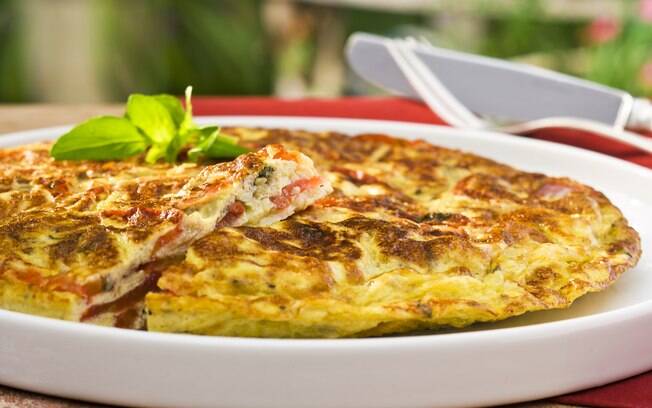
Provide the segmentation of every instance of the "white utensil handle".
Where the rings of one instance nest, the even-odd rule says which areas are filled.
[[[387,39],[385,43],[387,50],[402,73],[423,102],[427,104],[431,110],[447,123],[452,126],[464,128],[485,128],[486,124],[459,102],[439,80],[436,76],[420,59],[414,52],[412,43],[404,40]]]
[[[652,104],[649,100],[641,98],[636,98],[633,102],[632,109],[626,125],[627,128],[644,131],[652,131]]]

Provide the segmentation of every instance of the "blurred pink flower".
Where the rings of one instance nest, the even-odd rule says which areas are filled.
[[[652,22],[652,0],[640,0],[639,5],[639,11],[640,19],[643,21],[648,22]]]
[[[645,63],[644,63],[640,70],[639,75],[639,79],[641,83],[644,87],[648,89],[652,89],[652,59],[650,59]]]
[[[612,17],[599,17],[591,22],[589,26],[587,27],[586,32],[587,37],[590,42],[596,44],[600,44],[608,42],[618,36],[621,27],[619,21]]]

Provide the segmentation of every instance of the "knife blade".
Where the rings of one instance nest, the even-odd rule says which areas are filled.
[[[456,99],[477,115],[501,123],[515,123],[555,117],[569,117],[593,121],[618,129],[623,129],[630,120],[634,98],[626,92],[588,81],[537,67],[415,43],[412,47],[414,52],[445,86]],[[348,63],[357,74],[368,81],[392,92],[415,99],[420,99],[405,77],[388,51],[387,44],[388,38],[365,33],[354,33],[348,40],[346,50]]]

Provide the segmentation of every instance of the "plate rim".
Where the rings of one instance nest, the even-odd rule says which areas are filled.
[[[506,328],[491,328],[474,331],[439,333],[370,338],[306,339],[256,338],[199,335],[140,331],[90,325],[4,310],[0,309],[0,319],[7,319],[19,324],[34,324],[46,328],[74,331],[81,330],[83,335],[112,335],[140,341],[153,341],[171,344],[192,342],[199,346],[248,347],[252,346],[277,348],[296,347],[326,350],[352,347],[356,348],[409,346],[433,342],[465,342],[482,342],[488,337],[495,341],[501,338],[507,339],[517,335],[524,339],[559,334],[570,328],[576,331],[590,330],[620,322],[634,320],[652,314],[652,298],[646,301],[612,310],[567,319]],[[432,134],[451,133],[471,139],[478,137],[499,137],[506,143],[564,151],[570,154],[578,154],[592,160],[607,161],[611,164],[620,166],[652,181],[652,169],[598,152],[549,141],[485,130],[468,130],[439,125],[390,120],[311,116],[237,115],[206,115],[196,117],[196,122],[202,124],[220,120],[230,122],[230,126],[242,120],[242,126],[280,127],[301,128],[301,124],[336,127],[345,125],[364,127],[398,126],[432,132]],[[53,134],[66,131],[74,125],[62,125],[0,134],[0,148],[15,146],[22,137],[32,137],[42,134],[45,140],[53,138]]]

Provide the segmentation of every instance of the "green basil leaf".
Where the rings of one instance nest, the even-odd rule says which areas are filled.
[[[50,151],[51,156],[58,160],[110,160],[126,158],[143,152],[147,146],[147,141],[140,133],[137,128],[126,119],[122,118],[104,116],[91,119],[77,126],[59,138]]]
[[[170,115],[176,127],[179,128],[184,119],[186,114],[182,104],[180,100],[176,97],[168,94],[160,94],[152,96],[152,97],[162,104],[166,108]]]
[[[165,155],[166,160],[170,163],[175,162],[180,152],[188,143],[191,136],[191,132],[186,132],[184,133],[178,133],[167,147]]]
[[[151,146],[147,153],[145,158],[146,162],[152,164],[156,162],[160,159],[166,157],[166,154],[168,145],[160,144],[156,144]]]
[[[226,159],[230,159],[235,158],[243,154],[250,152],[250,150],[242,146],[238,145],[233,142],[231,137],[217,136],[215,140],[211,145],[211,146],[204,150],[203,154],[211,158]]]
[[[179,127],[179,133],[184,134],[190,131],[198,129],[197,125],[194,122],[192,116],[192,105],[191,101],[192,93],[192,86],[188,86],[185,91],[185,114],[183,119]]]
[[[237,157],[243,154],[250,152],[250,150],[242,146],[235,144],[218,140],[216,140],[211,146],[210,148],[203,152],[206,156],[211,158],[226,159],[232,159]]]
[[[213,126],[200,129],[198,139],[193,148],[188,151],[188,156],[190,160],[196,162],[199,158],[215,141],[219,133],[220,128]]]
[[[188,156],[191,161],[197,161],[201,155],[212,158],[225,159],[234,158],[242,154],[248,153],[250,150],[236,144],[237,139],[231,136],[219,134],[220,129],[213,126],[200,129],[201,134],[198,141],[192,149],[188,151]]]
[[[199,129],[199,139],[197,143],[199,145],[210,146],[215,139],[219,133],[221,129],[217,126],[209,126]]]
[[[192,87],[186,87],[186,105],[189,110],[184,110],[183,106],[178,98],[170,95],[163,94],[154,96],[158,101],[165,105],[173,120],[178,131],[168,144],[165,153],[165,159],[169,162],[175,162],[180,151],[190,142],[192,142],[198,128],[192,119],[192,108],[191,99]],[[159,155],[152,154],[150,157],[152,160]]]
[[[146,156],[147,162],[153,163],[161,159],[174,163],[182,150],[190,148],[188,155],[191,160],[196,160],[201,156],[223,159],[233,158],[250,150],[237,145],[238,139],[231,136],[219,134],[220,130],[216,127],[199,128],[194,122],[192,116],[192,87],[188,86],[185,91],[185,110],[179,99],[171,95],[163,94],[150,96],[139,94],[131,94],[128,100],[125,118],[106,117],[98,118],[80,125],[62,137],[52,148],[51,155],[58,159],[85,159],[98,160],[119,159],[143,152],[149,147]]]
[[[217,140],[224,143],[233,144],[237,144],[238,140],[237,138],[233,136],[220,134],[217,138]]]
[[[153,144],[159,144],[167,146],[177,133],[177,128],[170,113],[164,104],[160,102],[157,98],[140,94],[133,94],[128,97],[126,115],[133,124],[140,129],[152,140]]]

